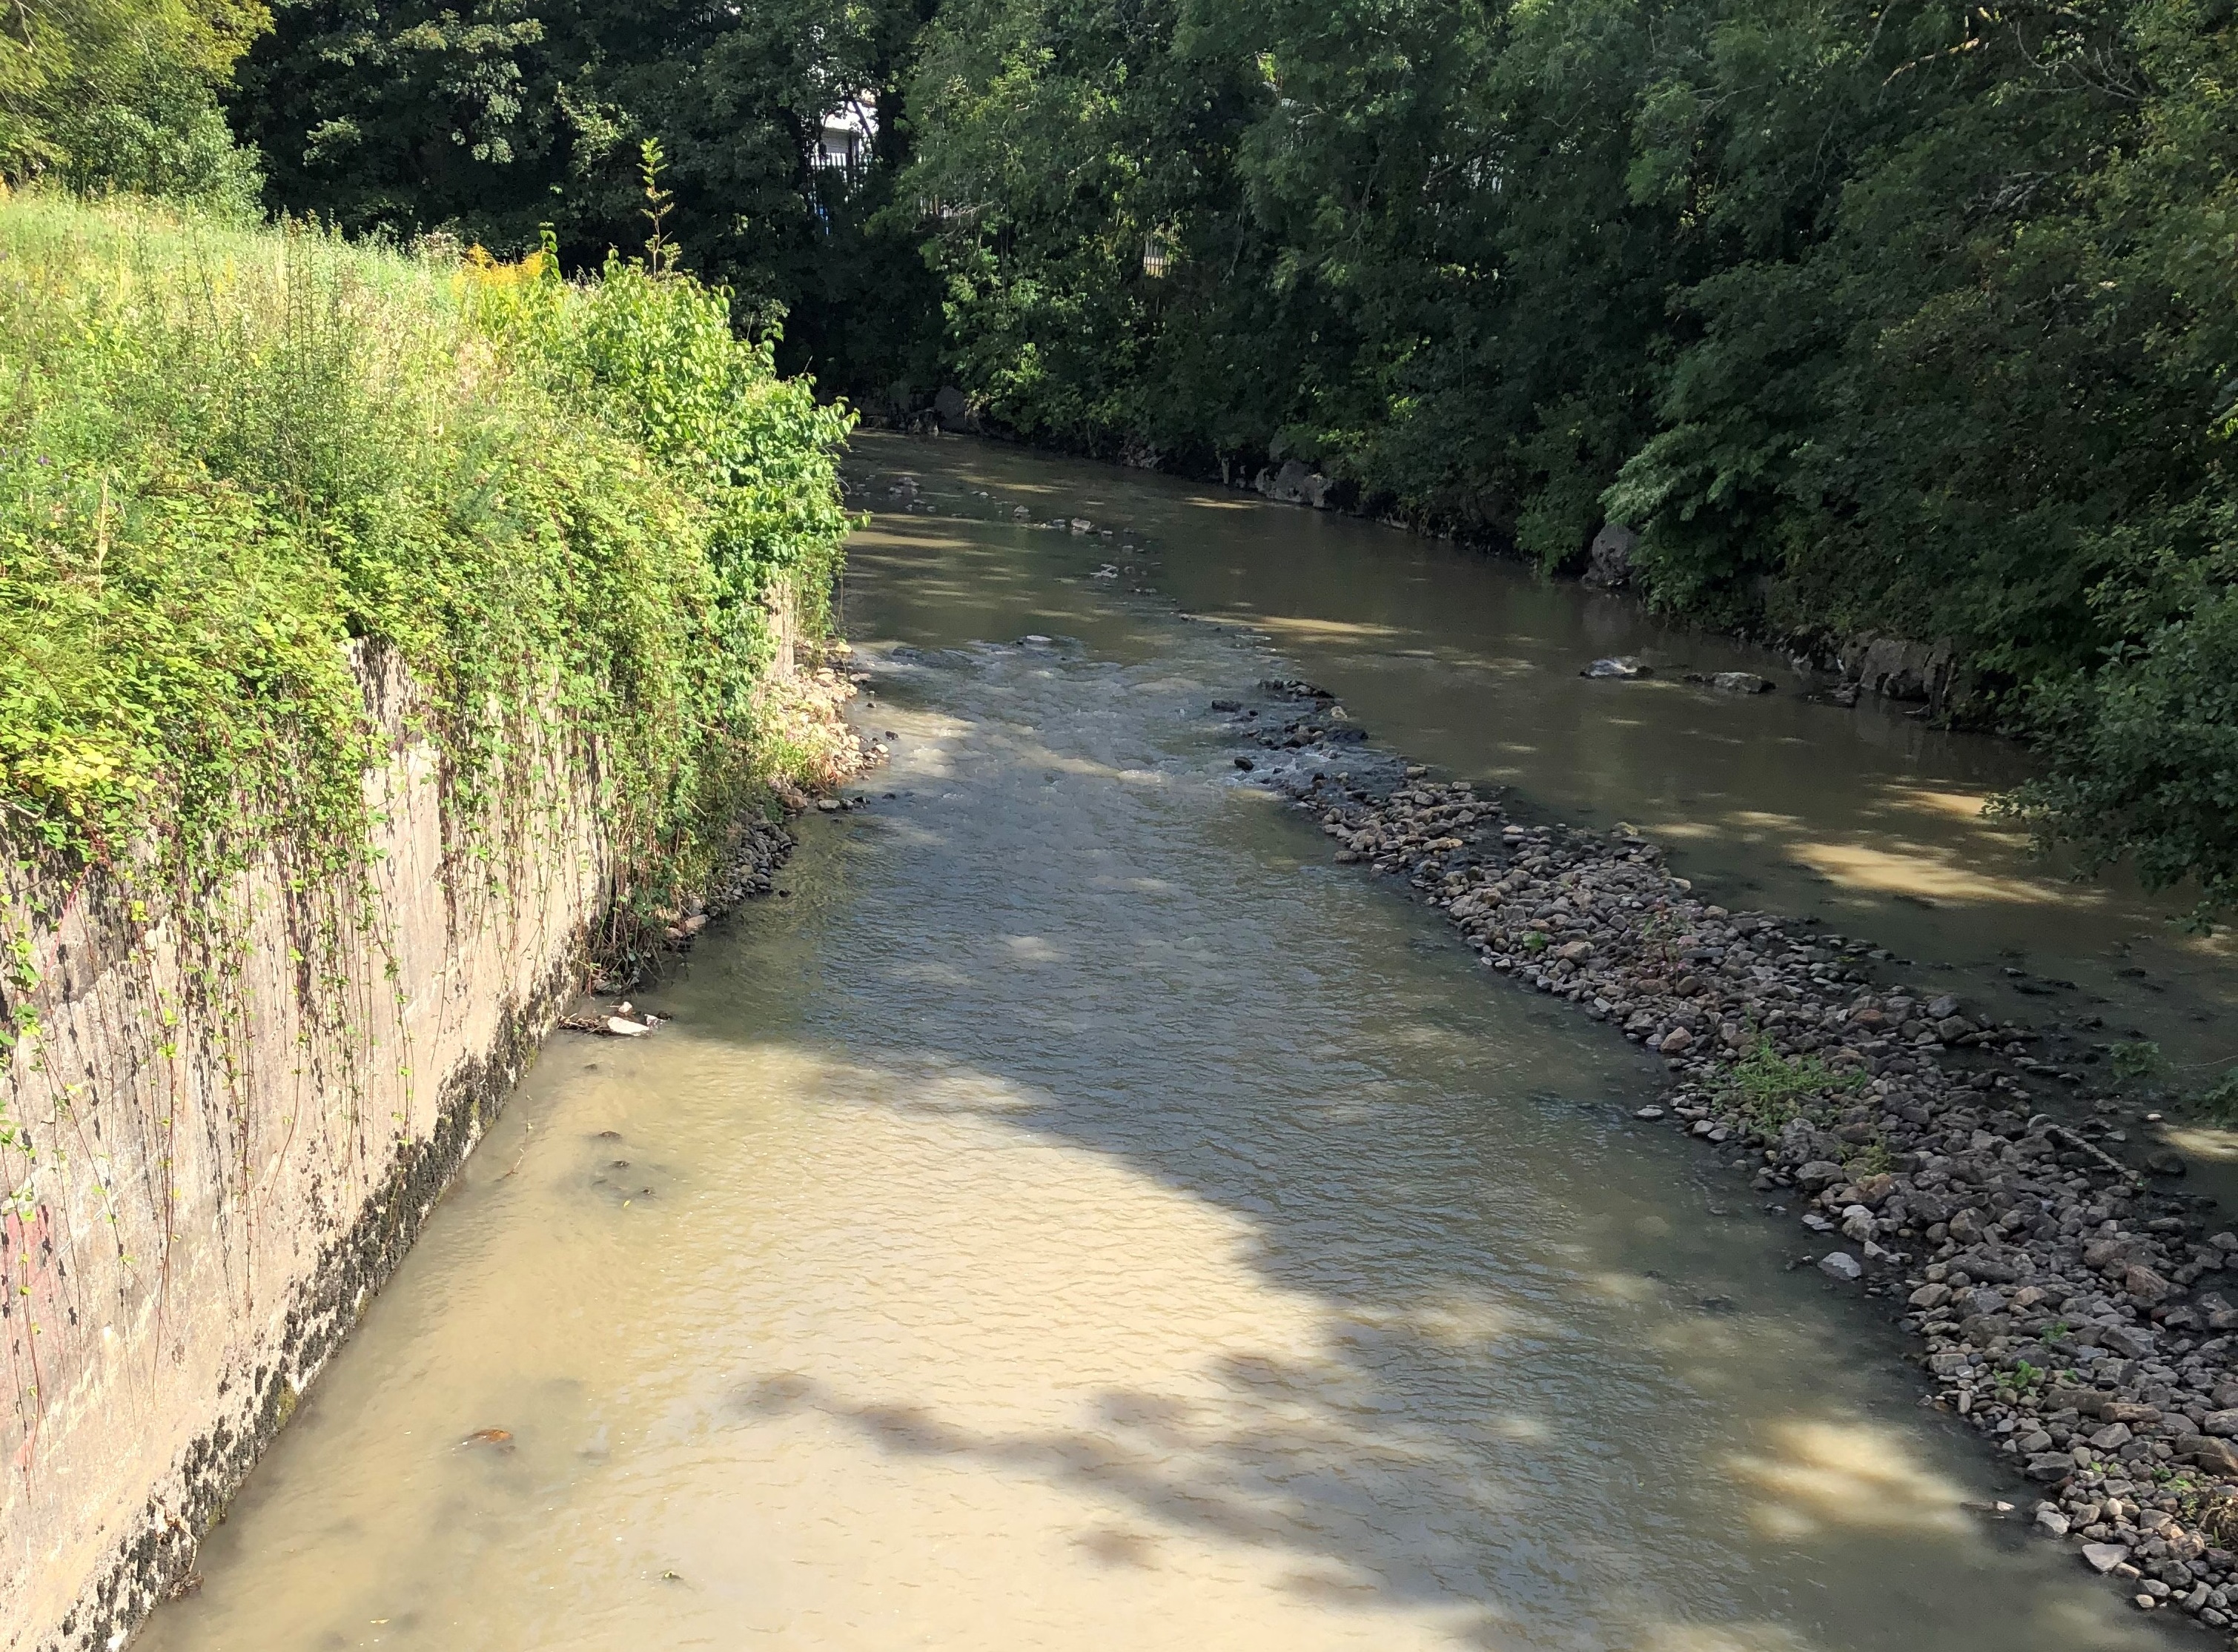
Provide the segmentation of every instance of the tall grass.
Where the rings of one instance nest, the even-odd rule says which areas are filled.
[[[542,256],[515,265],[348,245],[306,228],[248,231],[151,207],[27,195],[0,201],[0,832],[22,855],[120,864],[127,844],[156,845],[164,874],[189,879],[279,839],[331,868],[362,849],[365,769],[382,760],[347,657],[353,638],[394,649],[427,692],[454,784],[470,813],[519,744],[522,717],[560,717],[569,737],[593,743],[616,830],[645,868],[682,868],[783,750],[757,731],[771,640],[764,603],[780,581],[813,595],[829,585],[844,527],[831,453],[848,420],[774,373],[767,350],[733,337],[722,294],[618,262],[590,283],[565,283]]]

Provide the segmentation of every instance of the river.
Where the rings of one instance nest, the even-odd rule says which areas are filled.
[[[877,686],[862,719],[895,749],[863,809],[808,819],[785,890],[717,926],[649,1002],[677,1017],[652,1040],[554,1041],[409,1257],[202,1549],[201,1593],[160,1610],[140,1644],[164,1652],[301,1649],[2093,1649],[2174,1643],[2051,1544],[1970,1505],[2014,1494],[1974,1440],[1927,1412],[1881,1312],[1791,1267],[1804,1237],[1685,1142],[1632,1121],[1660,1072],[1610,1031],[1491,980],[1440,919],[1330,857],[1314,826],[1241,781],[1211,699],[1291,669],[1326,680],[1381,737],[1557,813],[1626,817],[1679,843],[1689,864],[1962,972],[1987,955],[2099,957],[2082,927],[2104,922],[2151,954],[2155,1008],[2175,1028],[2215,990],[2214,959],[2136,932],[2151,909],[2116,893],[2063,924],[2053,903],[1955,883],[1897,902],[1887,862],[1802,852],[1841,844],[2036,890],[2025,862],[1980,854],[1954,806],[1877,816],[1857,800],[1978,790],[2007,756],[1871,713],[1575,679],[1579,656],[1627,649],[1716,664],[1751,657],[1647,630],[1634,613],[1383,529],[974,444],[864,438],[851,467],[880,515],[855,544],[845,616]],[[1020,506],[1122,526],[1111,539],[1017,523]],[[2069,965],[2079,999],[2138,979]]]

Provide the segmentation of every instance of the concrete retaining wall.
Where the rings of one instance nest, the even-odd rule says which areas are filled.
[[[13,1193],[0,1219],[0,1371],[6,1380],[4,1487],[0,1487],[0,1649],[116,1648],[189,1564],[196,1543],[320,1366],[346,1336],[507,1094],[581,970],[586,935],[604,908],[611,865],[589,797],[559,753],[529,764],[498,811],[508,823],[481,863],[447,832],[434,750],[405,735],[410,687],[395,670],[361,664],[361,677],[397,757],[370,784],[379,826],[367,899],[321,887],[293,891],[284,856],[269,850],[215,894],[215,924],[142,912],[105,879],[58,889],[20,871],[0,875],[7,932],[28,939],[30,968],[0,988],[12,1009],[34,1008],[43,1031],[10,1051],[0,1068],[1,1194]],[[210,935],[233,936],[238,958],[209,955]]]

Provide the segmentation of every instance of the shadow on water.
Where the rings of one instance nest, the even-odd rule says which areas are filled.
[[[1965,1509],[2003,1484],[1976,1444],[1928,1419],[1877,1317],[1790,1264],[1801,1233],[1751,1203],[1743,1175],[1630,1117],[1659,1074],[1617,1037],[1492,982],[1435,917],[1328,859],[1312,824],[1241,785],[1207,705],[1280,661],[1126,592],[1123,543],[890,515],[857,543],[851,618],[879,678],[861,719],[897,747],[870,809],[807,822],[790,890],[711,929],[679,977],[646,996],[678,1017],[657,1039],[555,1044],[400,1272],[204,1548],[205,1594],[156,1615],[151,1652],[382,1645],[533,1652],[767,1644],[809,1651],[1489,1648],[2057,1652],[2157,1644],[2180,1629],[2129,1611],[2055,1548]]]
[[[1131,667],[985,650],[964,664],[904,664],[881,716],[923,729],[879,785],[899,795],[813,843],[786,925],[833,929],[815,942],[746,930],[694,968],[688,1008],[708,1036],[763,1037],[724,1004],[772,1006],[824,1065],[817,1107],[882,1109],[931,1126],[961,1119],[1102,1156],[1223,1215],[1225,1259],[1307,1312],[1307,1331],[1279,1347],[1245,1325],[1176,1391],[1120,1384],[1077,1396],[1073,1425],[1014,1431],[961,1421],[938,1401],[808,1369],[757,1372],[733,1396],[750,1424],[813,1414],[887,1451],[1079,1483],[1135,1508],[1140,1523],[1083,1537],[1107,1563],[1148,1566],[1177,1532],[1265,1547],[1286,1556],[1286,1586],[1315,1598],[1452,1613],[1447,1633],[1467,1645],[1895,1646],[1944,1636],[1955,1612],[1973,1647],[2117,1644],[2152,1636],[1960,1507],[1993,1480],[1961,1444],[1917,1421],[1890,1342],[1783,1265],[1795,1234],[1755,1213],[1740,1178],[1702,1180],[1687,1150],[1632,1127],[1626,1111],[1653,1083],[1644,1061],[1490,984],[1437,923],[1323,860],[1310,827],[1219,780],[1227,749],[1193,711],[1221,687],[1206,657]],[[1136,1290],[1109,1236],[1024,1223],[1020,1247],[1080,1247],[1078,1289]]]

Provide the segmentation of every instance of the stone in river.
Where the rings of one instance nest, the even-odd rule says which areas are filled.
[[[1846,1252],[1837,1251],[1826,1254],[1817,1265],[1823,1272],[1834,1279],[1853,1282],[1861,1278],[1864,1271],[1861,1264]]]
[[[1753,673],[1740,671],[1720,671],[1710,675],[1708,681],[1710,685],[1722,691],[1751,694],[1771,692],[1776,686],[1772,682]]]
[[[2095,1570],[2102,1574],[2109,1573],[2129,1558],[2129,1550],[2127,1545],[2110,1543],[2085,1543],[2081,1551],[2082,1560]]]
[[[2064,1536],[2069,1530],[2069,1520],[2064,1513],[2047,1503],[2038,1506],[2035,1517],[2036,1523],[2054,1536]]]
[[[1652,675],[1652,669],[1635,657],[1610,657],[1594,660],[1581,671],[1580,675],[1591,678],[1632,679]]]

